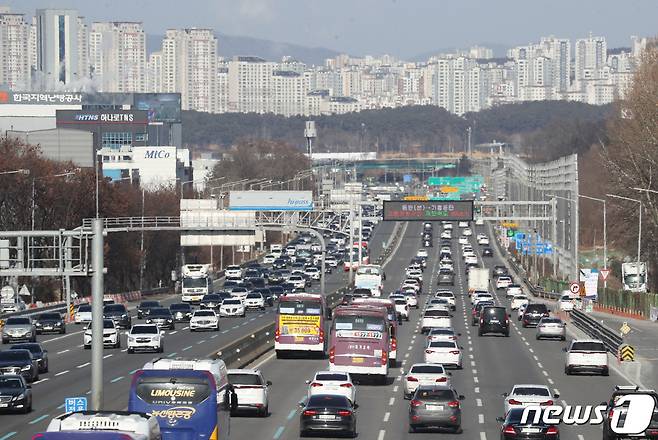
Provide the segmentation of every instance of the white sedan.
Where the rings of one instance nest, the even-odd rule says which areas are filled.
[[[566,312],[570,312],[573,311],[574,307],[574,297],[568,294],[565,294],[560,297],[558,304],[559,309]]]
[[[225,298],[219,308],[219,313],[220,317],[236,317],[234,316],[244,317],[246,310],[243,301],[239,299],[235,298]]]
[[[470,228],[466,228],[462,230],[462,235],[468,237],[468,236],[472,236],[473,233],[471,229]]]
[[[200,330],[208,330],[219,331],[219,318],[214,310],[205,309],[203,310],[196,310],[193,314],[190,320],[190,331],[192,332]]]
[[[353,383],[350,374],[346,372],[323,371],[315,372],[314,379],[305,382],[310,385],[307,392],[307,397],[309,398],[314,395],[321,394],[340,395],[344,396],[353,403],[356,403],[356,388]]]
[[[559,398],[558,394],[551,395],[549,388],[545,385],[529,384],[518,384],[513,386],[511,392],[502,394],[505,398],[504,409],[505,415],[510,409],[517,408],[522,408],[533,405],[549,406],[555,403],[553,399]]]
[[[424,358],[425,363],[438,364],[445,366],[452,366],[459,369],[462,369],[462,352],[461,348],[456,341],[442,341],[430,341],[425,349]]]
[[[459,243],[462,244],[467,244],[468,242],[468,238],[465,236],[460,236],[458,240]]]
[[[419,307],[418,302],[418,300],[415,293],[407,290],[408,291],[404,291],[404,294],[407,305],[411,308],[415,308],[417,309]]]
[[[522,288],[520,285],[516,284],[509,284],[506,290],[506,298],[511,298],[517,295],[519,295],[523,294]]]
[[[456,303],[455,296],[453,292],[449,290],[439,290],[435,293],[434,297],[437,298],[442,298],[446,300],[450,306],[451,310],[453,310],[454,311],[456,307]]]
[[[433,385],[440,384],[445,386],[449,386],[451,373],[446,371],[443,365],[427,363],[418,363],[412,365],[410,369],[404,377],[404,386],[403,393],[405,399],[409,399],[420,385]]]
[[[394,303],[395,310],[397,314],[401,315],[402,319],[409,321],[409,306],[405,298],[397,297],[393,299]]]
[[[478,239],[478,244],[481,245],[489,245],[490,243],[489,238],[487,237],[482,237]]]
[[[266,264],[271,264],[275,261],[277,257],[273,254],[268,254],[263,257],[263,263]]]
[[[441,233],[440,238],[443,239],[450,239],[452,238],[452,234],[451,230],[445,230]]]
[[[425,249],[419,249],[416,254],[416,257],[427,258],[429,255],[427,250]]]
[[[527,306],[529,300],[527,296],[523,294],[519,294],[521,295],[515,295],[512,300],[510,306],[512,310],[518,310],[518,309],[522,304]]]
[[[457,341],[458,337],[461,336],[461,333],[455,333],[454,328],[434,328],[429,331],[427,338],[427,343],[434,341]]]
[[[496,289],[503,289],[509,287],[512,283],[512,279],[508,276],[500,276],[496,281]]]

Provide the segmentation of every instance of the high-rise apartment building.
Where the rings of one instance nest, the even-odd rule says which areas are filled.
[[[162,52],[158,51],[159,52],[154,52],[149,55],[149,59],[147,65],[147,91],[151,93],[159,93],[162,91],[163,83],[163,59]]]
[[[29,91],[31,88],[31,63],[30,32],[31,26],[25,19],[24,14],[0,13],[0,84],[4,84],[13,90],[24,91]]]
[[[550,59],[552,74],[552,84],[558,92],[565,92],[569,90],[571,82],[570,80],[571,70],[571,45],[569,39],[561,39],[553,37],[541,38],[540,46],[543,48],[543,55]]]
[[[78,15],[76,10],[68,9],[37,9],[36,13],[37,23],[37,70],[39,74],[37,87],[41,90],[51,90],[61,87],[75,88],[76,84],[80,78],[78,56]]]
[[[162,92],[181,92],[183,110],[193,110],[213,113],[217,111],[217,57],[218,43],[211,29],[190,28],[177,30],[172,29],[167,31],[163,40],[162,53]]]
[[[234,57],[228,64],[228,76],[229,98],[228,107],[230,112],[242,112],[265,113],[270,111],[273,94],[273,73],[277,68],[277,63],[268,62],[261,58],[255,57]]]
[[[607,45],[605,37],[594,37],[591,35],[587,38],[576,40],[575,47],[575,82],[578,89],[583,90],[585,86],[584,82],[592,79],[596,79],[598,72],[605,65],[607,58]]]
[[[138,22],[94,22],[91,27],[89,51],[90,55],[92,75],[100,92],[118,92],[125,93],[146,91],[146,52],[145,35],[142,24]]]
[[[91,74],[89,54],[89,27],[85,22],[83,17],[77,17],[78,27],[78,74],[80,78],[90,78]]]

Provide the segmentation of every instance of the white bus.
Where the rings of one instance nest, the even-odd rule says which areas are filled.
[[[96,434],[95,438],[137,440],[162,440],[160,428],[156,417],[144,413],[120,411],[86,411],[65,414],[52,419],[48,426],[47,431],[33,436],[41,440],[62,440],[81,437],[83,433]]]

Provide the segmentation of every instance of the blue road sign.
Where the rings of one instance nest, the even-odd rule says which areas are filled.
[[[80,411],[87,411],[87,397],[69,397],[65,399],[65,412],[68,413]]]
[[[525,233],[521,232],[516,232],[515,237],[516,240],[521,240],[525,239]]]
[[[408,174],[404,174],[406,175],[403,175],[403,183],[408,183],[412,182],[412,175]]]

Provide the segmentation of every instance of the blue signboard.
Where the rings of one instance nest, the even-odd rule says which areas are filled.
[[[82,411],[87,411],[87,397],[70,397],[65,399],[65,412],[68,413]]]
[[[520,232],[516,232],[515,237],[516,240],[521,240],[525,239],[525,233]]]
[[[412,175],[408,174],[404,174],[406,175],[403,175],[403,183],[411,183],[412,181]]]

